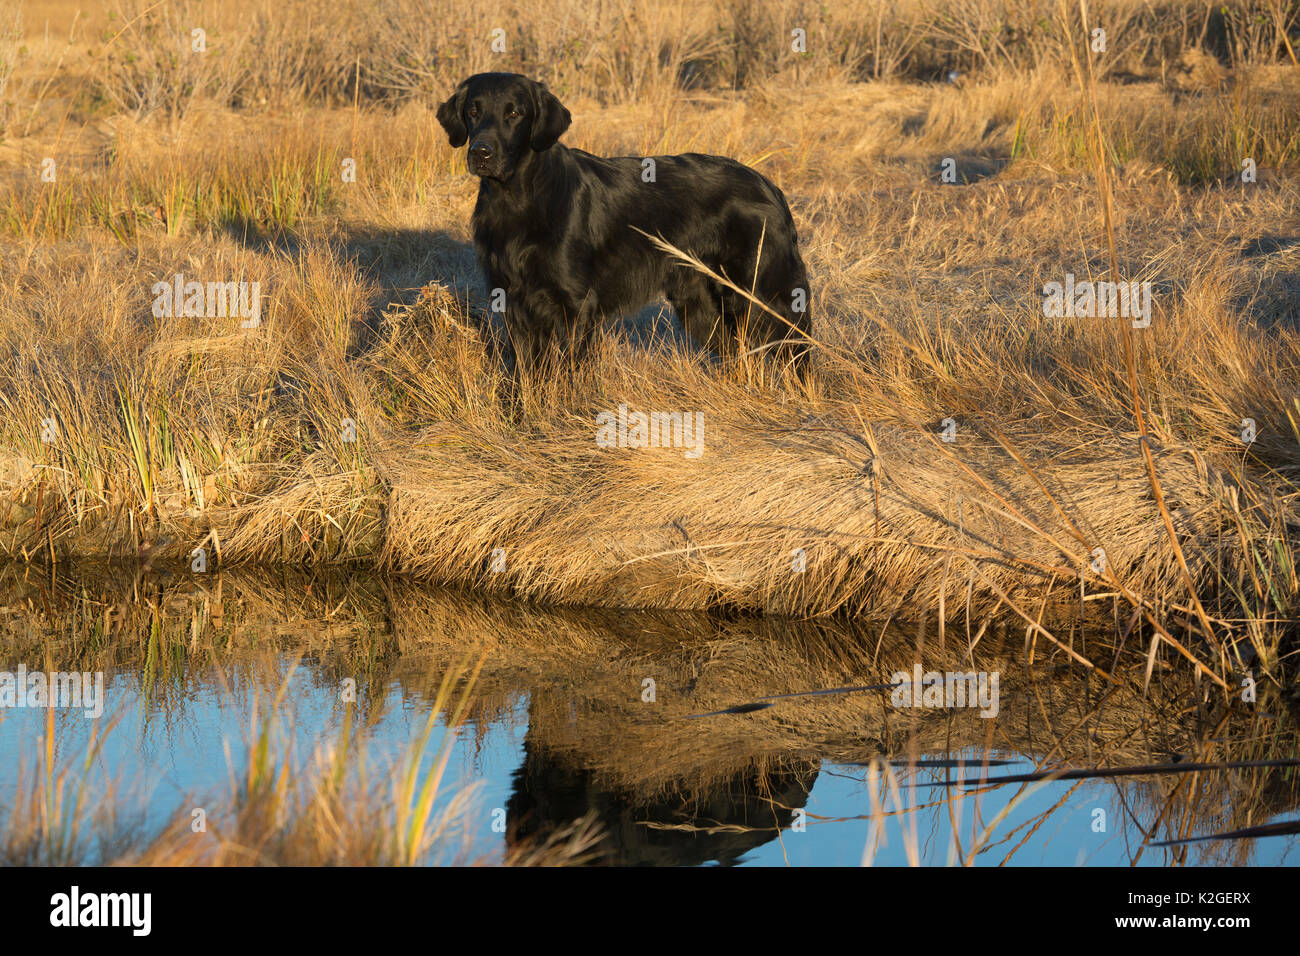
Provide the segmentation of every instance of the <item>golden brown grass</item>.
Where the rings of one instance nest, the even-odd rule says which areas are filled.
[[[1089,6],[1089,23],[1106,23],[1112,47],[1076,72],[1072,54],[1086,53],[1078,9],[1056,4],[863,6],[829,14],[759,3],[702,14],[699,4],[470,9],[449,1],[442,15],[414,18],[397,2],[358,26],[347,3],[228,7],[128,5],[86,25],[65,49],[32,39],[14,72],[0,176],[0,550],[22,561],[57,562],[79,555],[181,562],[201,547],[213,564],[346,562],[557,603],[673,608],[728,607],[792,614],[931,612],[956,625],[1001,613],[1027,626],[1122,599],[1121,626],[1139,617],[1200,674],[1223,684],[1250,658],[1274,667],[1300,591],[1293,558],[1300,416],[1296,324],[1300,72],[1286,49],[1296,5],[1232,6],[1225,15],[1195,4]],[[758,166],[788,193],[812,275],[817,359],[805,381],[775,373],[751,358],[718,367],[646,315],[611,329],[582,373],[527,383],[515,402],[489,345],[495,333],[466,235],[474,184],[432,120],[431,106],[467,71],[517,67],[549,80],[575,112],[568,143],[600,153],[718,152]],[[1125,334],[1121,320],[1044,318],[1040,289],[1067,274],[1152,280],[1153,325]],[[225,319],[152,317],[151,285],[178,272],[207,281],[259,280],[265,300],[259,329]],[[594,440],[596,414],[619,408],[702,412],[706,452],[600,450]],[[200,19],[223,58],[188,62],[166,44]],[[788,24],[807,20],[810,55],[790,53]],[[493,60],[482,33],[508,23],[507,53]],[[432,43],[434,23],[462,23],[465,33]],[[1256,160],[1258,182],[1239,181],[1245,157]],[[958,183],[941,181],[944,159],[955,159]],[[56,181],[39,180],[43,158],[55,159]],[[357,160],[357,182],[342,181],[343,159]]]

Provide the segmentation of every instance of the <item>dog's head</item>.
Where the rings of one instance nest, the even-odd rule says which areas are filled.
[[[469,171],[481,177],[507,181],[529,151],[538,152],[551,148],[571,123],[570,113],[544,85],[520,75],[505,73],[484,73],[475,75],[462,82],[451,97],[439,107],[436,114],[454,148],[469,143],[467,163]]]

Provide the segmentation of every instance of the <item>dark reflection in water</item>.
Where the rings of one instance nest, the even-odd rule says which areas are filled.
[[[1178,758],[1208,762],[1296,757],[1294,677],[1277,668],[1249,704],[1215,693],[1175,655],[1158,654],[1146,689],[1148,636],[1135,631],[1122,648],[1105,629],[1063,629],[1060,640],[1108,666],[1116,681],[1101,681],[1044,641],[1030,649],[1022,626],[948,627],[943,634],[916,624],[781,621],[723,615],[554,610],[500,603],[363,576],[134,574],[124,569],[51,576],[0,566],[0,667],[106,672],[110,713],[118,716],[101,761],[116,779],[154,784],[143,800],[144,826],[155,828],[249,767],[249,739],[269,712],[283,723],[300,773],[349,726],[371,765],[394,764],[420,732],[441,684],[466,661],[483,660],[463,728],[436,727],[432,749],[446,739],[452,755],[438,806],[449,808],[458,789],[477,783],[476,805],[461,816],[469,858],[499,861],[560,837],[579,820],[595,822],[594,837],[578,860],[621,865],[951,863],[1162,865],[1290,862],[1294,834],[1157,848],[1150,843],[1296,819],[1296,771],[1271,769],[957,788],[929,784],[980,776],[985,759],[1008,763],[986,773],[1033,771],[1041,766],[1114,767],[1155,764]],[[693,718],[778,694],[884,683],[919,664],[924,671],[998,675],[996,717],[969,706],[903,706],[881,690],[773,700],[766,709]],[[0,815],[22,785],[16,768],[33,766],[44,730],[44,711],[14,710],[0,715]],[[74,759],[88,738],[90,722],[59,712],[58,751]]]
[[[616,791],[597,784],[591,771],[571,766],[530,739],[525,740],[523,765],[514,773],[513,790],[508,805],[508,843],[543,840],[578,819],[593,813],[603,826],[597,850],[601,862],[640,866],[699,865],[711,862],[729,867],[791,825],[795,810],[803,807],[818,775],[817,767],[769,768],[761,775],[755,771],[741,772],[701,793],[680,793],[647,804],[631,791]]]

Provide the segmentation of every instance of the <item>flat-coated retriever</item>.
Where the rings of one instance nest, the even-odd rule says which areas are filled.
[[[557,143],[571,122],[570,113],[544,85],[518,74],[484,73],[466,79],[436,113],[454,148],[469,143],[467,166],[481,181],[472,221],[477,254],[491,289],[504,291],[504,320],[519,365],[536,368],[554,353],[582,354],[602,318],[626,315],[664,294],[696,343],[721,354],[741,335],[752,347],[798,359],[806,352],[810,325],[807,278],[792,217],[782,192],[764,176],[732,159],[694,153],[675,156],[601,158]],[[769,306],[782,320],[655,247],[647,236],[661,237]]]

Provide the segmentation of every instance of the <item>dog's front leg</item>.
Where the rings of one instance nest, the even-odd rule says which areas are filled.
[[[582,300],[574,316],[566,315],[566,348],[568,361],[575,367],[583,363],[591,349],[600,321],[599,308],[594,294],[588,293]]]
[[[546,337],[539,334],[526,315],[514,314],[507,310],[505,323],[513,357],[513,371],[516,377],[525,372],[534,372],[544,364],[547,341]]]
[[[525,371],[534,374],[544,368],[553,333],[552,324],[547,318],[544,302],[537,301],[537,295],[519,291],[507,293],[504,321],[515,359],[514,372],[517,377]]]

